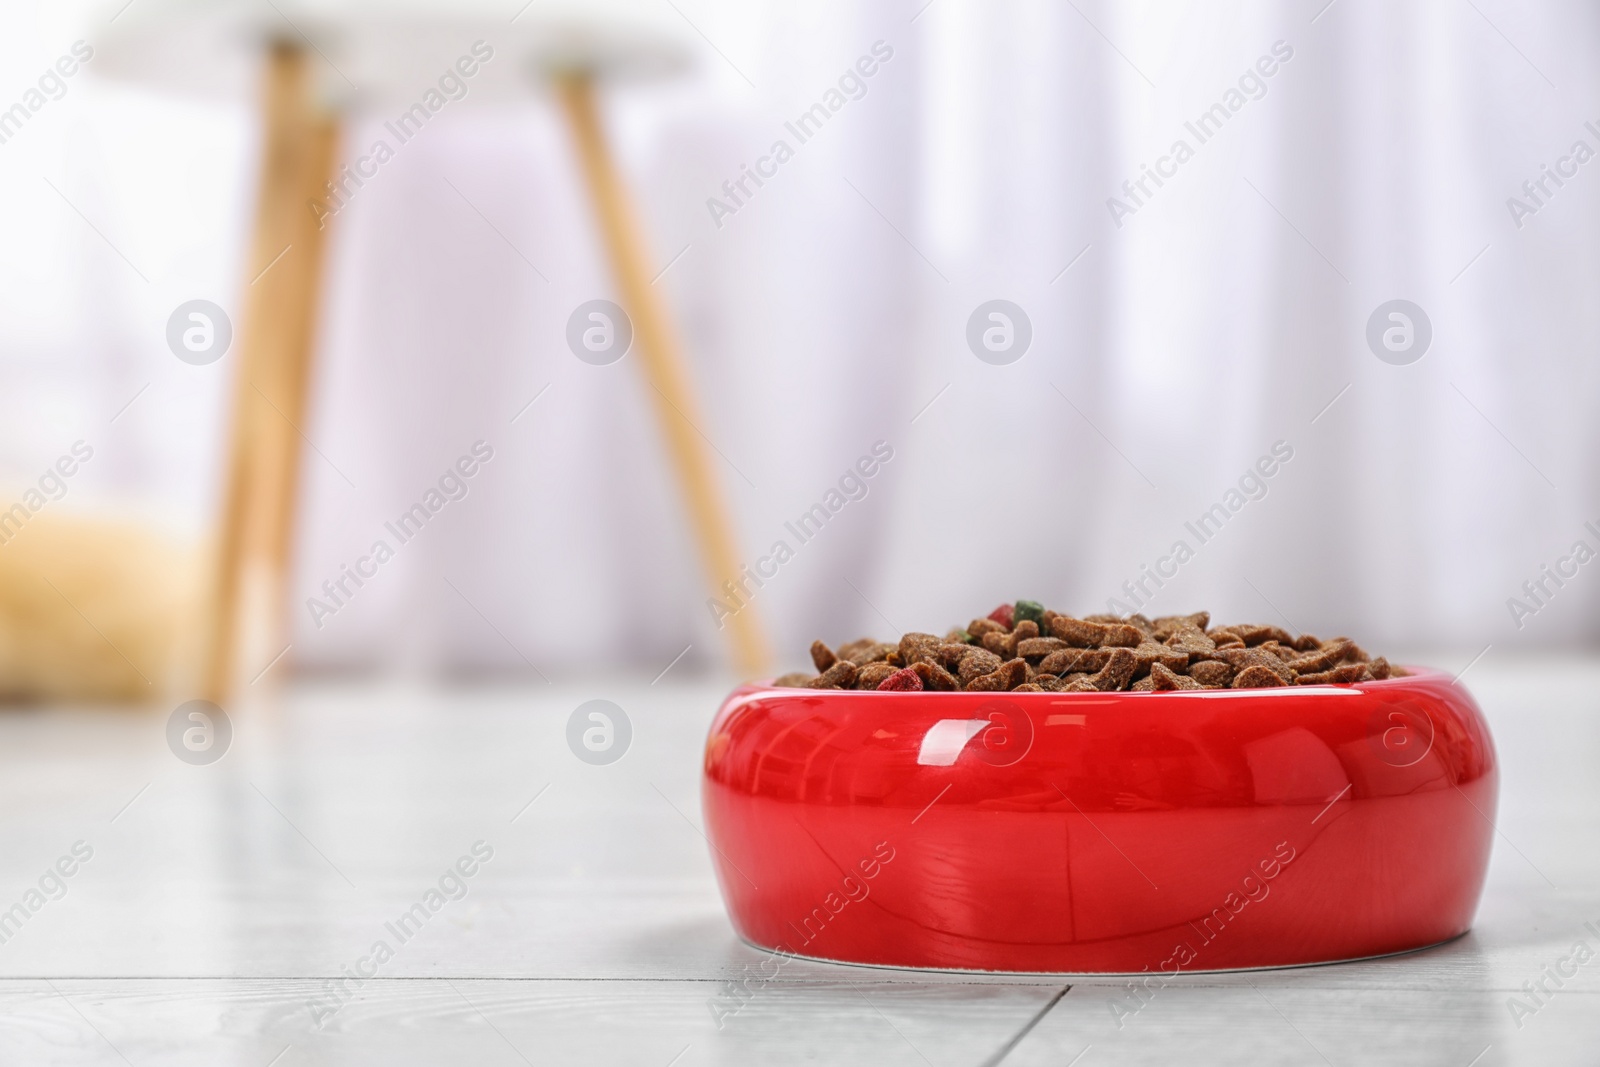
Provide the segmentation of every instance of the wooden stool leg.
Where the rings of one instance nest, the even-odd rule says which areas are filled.
[[[332,176],[337,144],[337,123],[317,109],[311,93],[311,69],[303,49],[276,44],[267,58],[262,110],[264,140],[249,282],[246,288],[231,412],[231,430],[201,686],[204,698],[222,705],[235,688],[241,632],[277,631],[281,621],[294,519],[301,445],[323,255],[323,234],[308,202],[324,197],[323,183]],[[261,574],[261,588],[252,593],[246,577]]]
[[[653,287],[642,233],[623,183],[609,151],[595,101],[593,79],[585,72],[561,75],[557,81],[558,95],[574,136],[585,181],[592,196],[618,288],[633,324],[641,361],[656,398],[655,408],[689,505],[690,515],[714,595],[721,599],[725,580],[739,581],[741,569],[731,528],[706,449],[695,428],[697,411],[666,310]],[[729,618],[735,663],[747,676],[764,672],[769,657],[753,605],[747,604]]]

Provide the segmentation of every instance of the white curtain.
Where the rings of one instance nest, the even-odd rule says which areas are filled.
[[[1086,613],[1119,602],[1356,635],[1375,645],[1592,645],[1599,636],[1600,564],[1531,600],[1522,588],[1599,526],[1596,212],[1600,162],[1586,162],[1518,220],[1506,203],[1583,141],[1600,151],[1596,14],[1580,5],[1313,3],[1133,4],[933,0],[932,4],[678,5],[705,46],[698,71],[673,86],[615,92],[607,116],[646,223],[698,392],[697,429],[709,443],[750,564],[784,539],[794,554],[752,599],[785,666],[801,666],[808,641],[946,628],[1019,596]],[[618,663],[653,674],[691,645],[678,670],[723,658],[691,534],[636,354],[604,368],[581,363],[565,348],[566,319],[580,302],[615,295],[565,131],[547,100],[512,110],[448,114],[406,147],[336,220],[291,610],[297,663],[556,671]],[[62,103],[57,146],[1,155],[0,166],[71,175],[121,241],[155,262],[152,284],[131,277],[63,206],[49,217],[63,311],[6,336],[7,469],[31,470],[28,390],[104,407],[148,379],[157,383],[109,432],[122,466],[97,491],[163,499],[202,528],[214,493],[221,390],[177,374],[159,326],[180,299],[236,292],[253,165],[245,111],[177,105],[102,84]],[[352,563],[477,440],[495,450],[468,486],[335,614],[314,623],[305,601]],[[979,361],[965,340],[973,309],[994,298],[1015,302],[1032,323],[1029,351],[1005,367]],[[1368,317],[1395,298],[1425,310],[1433,340],[1419,362],[1390,366],[1367,347]],[[881,440],[894,456],[804,545],[787,529]],[[893,52],[804,144],[786,129],[878,45]],[[729,215],[707,205],[782,138],[794,152]],[[204,198],[180,212],[172,152],[204,131]],[[1188,526],[1220,502],[1229,518],[1204,542]],[[352,150],[372,140],[385,115],[351,123]],[[12,172],[38,206],[52,191]],[[1209,112],[1218,128],[1203,141],[1189,128]],[[1539,609],[1514,622],[1509,597]],[[5,249],[14,277],[28,252]]]

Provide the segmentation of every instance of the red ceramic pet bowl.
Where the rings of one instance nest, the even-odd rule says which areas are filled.
[[[705,750],[703,797],[706,824],[724,899],[739,935],[756,946],[788,954],[856,964],[1009,972],[1106,973],[1217,970],[1331,962],[1418,949],[1466,932],[1485,881],[1499,779],[1489,730],[1471,697],[1442,673],[1414,668],[1409,675],[1363,684],[1175,692],[1049,693],[823,691],[750,684],[733,692],[716,715]]]

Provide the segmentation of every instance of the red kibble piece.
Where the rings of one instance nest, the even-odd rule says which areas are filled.
[[[906,668],[897,671],[890,675],[877,685],[877,691],[920,691],[924,689],[921,677],[915,669]]]
[[[986,617],[1001,624],[1009,631],[1014,626],[1014,606],[1008,603],[1000,605]]]

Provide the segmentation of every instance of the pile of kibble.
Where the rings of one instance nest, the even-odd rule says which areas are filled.
[[[896,645],[865,638],[831,649],[819,640],[809,650],[817,673],[793,673],[777,678],[775,685],[821,689],[966,691],[1163,691],[1356,683],[1404,674],[1381,657],[1374,659],[1347,637],[1322,640],[1305,633],[1296,638],[1277,626],[1242,624],[1209,628],[1209,612],[1163,617],[1096,615],[1079,618],[1056,613],[1031,600],[1004,605],[941,638],[929,633],[906,633]]]

